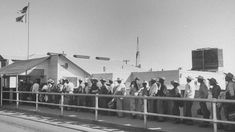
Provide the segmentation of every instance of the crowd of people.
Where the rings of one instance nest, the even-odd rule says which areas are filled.
[[[66,93],[72,94],[77,93],[83,94],[83,96],[64,96],[64,104],[81,106],[94,107],[95,105],[95,97],[91,96],[84,96],[84,94],[98,94],[109,95],[138,96],[161,97],[166,97],[185,98],[192,99],[191,101],[187,101],[175,100],[171,101],[172,109],[169,109],[169,104],[170,100],[150,99],[147,102],[147,108],[148,112],[154,113],[165,114],[169,114],[169,110],[171,110],[171,114],[180,116],[180,107],[183,107],[184,111],[184,116],[188,117],[192,117],[192,111],[193,99],[196,97],[195,92],[195,82],[200,83],[197,98],[207,99],[209,94],[211,94],[212,98],[221,99],[226,99],[235,100],[235,85],[234,78],[233,74],[229,73],[225,76],[226,83],[226,90],[222,91],[215,78],[209,78],[209,88],[205,83],[206,78],[199,76],[195,79],[189,76],[185,78],[187,83],[185,86],[185,90],[183,91],[179,89],[180,84],[175,80],[171,81],[172,88],[167,88],[164,77],[153,78],[149,81],[142,81],[137,77],[131,82],[129,88],[119,78],[115,81],[111,80],[100,79],[100,80],[94,78],[85,80],[79,80],[79,84],[76,88],[74,84],[67,79],[61,79],[58,84],[55,84],[53,80],[49,79],[46,84],[41,84],[37,81],[34,82],[31,88],[32,93],[41,92]],[[100,108],[106,108],[122,110],[124,109],[124,97],[109,97],[99,97],[99,104],[98,102]],[[221,103],[217,103],[216,107],[217,113],[217,119],[221,119],[221,111],[223,107],[225,115],[226,120],[230,120],[229,114],[235,110],[235,106],[231,104]],[[140,98],[128,98],[130,105],[130,110],[144,112],[144,100]],[[40,94],[39,101],[44,102],[59,104],[61,100],[61,95],[52,95]],[[206,102],[199,102],[200,107],[197,111],[198,114],[202,115],[202,118],[209,119],[211,114]],[[190,125],[193,124],[193,121],[188,119],[186,120],[181,120],[177,118],[174,123],[185,123]],[[167,119],[163,117],[147,116],[151,120],[156,120],[161,122]],[[143,118],[142,116],[133,113],[131,116],[133,118]],[[206,127],[210,124],[207,122],[203,122],[200,126]],[[125,115],[121,112],[117,112],[117,117],[122,117]],[[116,114],[113,112],[101,112],[101,114]],[[30,99],[35,100],[35,94],[32,94]],[[218,127],[222,127],[221,123]],[[80,108],[75,110],[81,110]]]

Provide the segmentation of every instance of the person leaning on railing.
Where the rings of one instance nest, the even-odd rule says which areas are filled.
[[[173,80],[172,82],[171,80],[171,83],[173,87],[174,88],[169,91],[170,97],[172,97],[181,98],[181,94],[179,88],[178,89],[179,83],[177,81]],[[183,102],[179,100],[175,101],[173,101],[173,103],[172,114],[175,115],[180,116],[180,110],[179,108],[183,106]],[[181,123],[181,119],[177,118],[175,119],[175,123]]]
[[[102,85],[101,86],[99,92],[99,94],[107,95],[109,91],[108,90],[106,84],[106,80],[105,79],[101,79],[100,81]],[[99,107],[102,108],[108,108],[108,101],[109,101],[107,97],[100,97],[98,101],[99,101]],[[105,115],[108,113],[106,111],[101,111],[100,113]]]
[[[207,99],[208,97],[208,88],[205,83],[204,80],[205,79],[201,76],[196,77],[198,78],[198,82],[200,83],[199,90],[199,97],[203,99]],[[206,102],[202,101],[203,102],[199,102],[200,108],[204,119],[209,119],[210,115],[210,113],[207,107]],[[202,122],[204,123],[200,124],[201,127],[205,127],[209,126],[209,122]]]
[[[235,82],[233,80],[234,77],[232,73],[228,73],[227,75],[226,73],[225,79],[227,83],[226,88],[226,99],[233,100],[235,100]],[[229,120],[229,114],[234,111],[235,111],[235,104],[227,103],[225,104],[224,105],[224,110],[226,119]]]
[[[164,82],[165,82],[165,78],[164,77],[160,77],[159,79],[160,87],[158,91],[157,96],[164,97],[166,97],[167,93],[167,88]],[[167,106],[168,104],[166,100],[159,100],[161,99],[157,100],[157,113],[162,114],[167,114]],[[162,117],[158,117],[158,121],[161,122],[163,122],[167,119],[163,117]]]
[[[133,96],[138,96],[138,91],[140,88],[139,82],[139,78],[136,77],[134,81],[131,82],[130,87],[130,94],[128,95]],[[138,103],[138,99],[134,98],[131,98],[129,99],[130,103],[130,110],[133,111],[137,111]],[[131,116],[132,118],[136,118],[136,114],[132,113]]]
[[[119,78],[117,78],[117,83],[118,83],[115,89],[116,89],[114,95],[121,95],[125,96],[126,94],[126,89],[124,84],[123,84],[121,79]],[[116,109],[119,110],[123,110],[124,99],[123,101],[124,98],[122,97],[117,97],[116,99],[115,97],[116,103]],[[119,117],[123,117],[123,113],[121,112],[117,112],[117,116]]]
[[[138,91],[138,96],[149,96],[149,91],[148,82],[147,81],[143,81],[142,86]],[[137,111],[142,112],[144,112],[144,99],[138,99],[137,106]],[[143,115],[138,115],[140,119],[143,119]]]
[[[211,86],[213,87],[210,89],[212,94],[212,98],[218,99],[220,95],[221,91],[221,89],[217,82],[215,78],[211,78],[207,80],[209,80],[210,87]],[[220,120],[221,120],[221,109],[222,107],[218,105],[218,102],[216,105],[216,111],[217,119]],[[219,124],[218,127],[219,129],[222,128],[222,124]]]
[[[149,86],[150,86],[149,91],[149,96],[152,97],[156,96],[158,92],[159,88],[157,84],[157,80],[156,78],[152,78],[150,81]],[[146,101],[149,103],[147,103],[148,105],[148,112],[152,113],[156,113],[157,111],[157,100],[150,99]],[[152,120],[154,119],[154,116],[148,116],[149,119]]]
[[[194,79],[190,76],[189,76],[187,77],[186,78],[187,84],[185,86],[184,98],[191,99],[193,99],[195,95],[195,85],[194,85],[192,80]],[[184,112],[185,110],[184,116],[188,117],[192,117],[192,110],[191,110],[193,103],[192,101],[185,101],[184,108],[185,109]],[[191,120],[185,120],[187,119],[183,120],[183,123],[190,125],[194,124],[193,123],[193,121]]]

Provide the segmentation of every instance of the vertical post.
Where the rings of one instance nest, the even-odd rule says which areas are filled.
[[[213,124],[214,132],[217,132],[217,119],[216,106],[216,99],[214,99],[212,103],[213,117]]]
[[[3,87],[4,79],[5,78],[1,77],[1,102],[0,103],[2,104],[0,104],[2,108],[3,104]]]
[[[95,120],[98,120],[98,96],[97,95],[99,94],[96,94],[95,97]]]
[[[147,98],[144,98],[144,127],[147,128],[147,114],[146,116],[147,112]],[[145,97],[146,97],[146,96],[145,95]]]
[[[61,93],[61,105],[60,103],[61,107],[61,116],[63,116],[64,106],[63,107],[64,103],[64,95],[65,94]]]
[[[19,106],[19,95],[18,82],[18,75],[16,75],[16,107],[18,110]]]
[[[36,105],[36,111],[38,111],[38,97],[39,95],[37,91],[36,94],[36,103],[35,101]]]
[[[27,52],[27,59],[29,59],[29,13],[30,7],[30,3],[28,2],[27,16],[28,21],[27,19],[28,27],[28,39]]]

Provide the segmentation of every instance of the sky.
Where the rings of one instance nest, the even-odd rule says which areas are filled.
[[[63,51],[70,56],[74,54],[87,55],[94,57],[99,56],[109,57],[113,60],[120,60],[127,59],[131,60],[130,64],[135,64],[136,44],[137,35],[139,37],[140,51],[140,59],[142,67],[147,69],[160,70],[162,69],[167,70],[177,69],[181,67],[186,70],[191,69],[192,63],[191,51],[200,48],[210,47],[223,49],[224,71],[235,73],[235,0],[30,0],[29,18],[30,48],[30,56],[44,55],[48,52],[53,52],[62,53]],[[16,11],[27,5],[27,0],[0,0],[0,47],[0,54],[4,56],[17,57],[27,57],[27,24],[15,22],[15,18],[20,15]]]

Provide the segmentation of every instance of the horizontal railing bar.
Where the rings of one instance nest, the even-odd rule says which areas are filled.
[[[194,102],[192,101],[199,102],[207,102],[224,103],[235,103],[235,100],[221,99],[207,99],[195,98],[191,99],[187,98],[169,97],[162,97],[156,96],[152,97],[148,96],[130,96],[116,95],[112,95],[96,94],[86,94],[72,93],[74,94],[66,93],[60,93],[44,92],[40,92],[36,93],[30,92],[20,91],[16,92],[18,91],[3,91],[1,92],[8,93],[23,93],[36,94],[53,95],[75,96],[87,96],[94,97],[96,96],[100,97],[104,97],[121,98],[131,98],[140,99],[157,100],[155,99],[160,100],[164,100],[181,101],[190,101]]]

